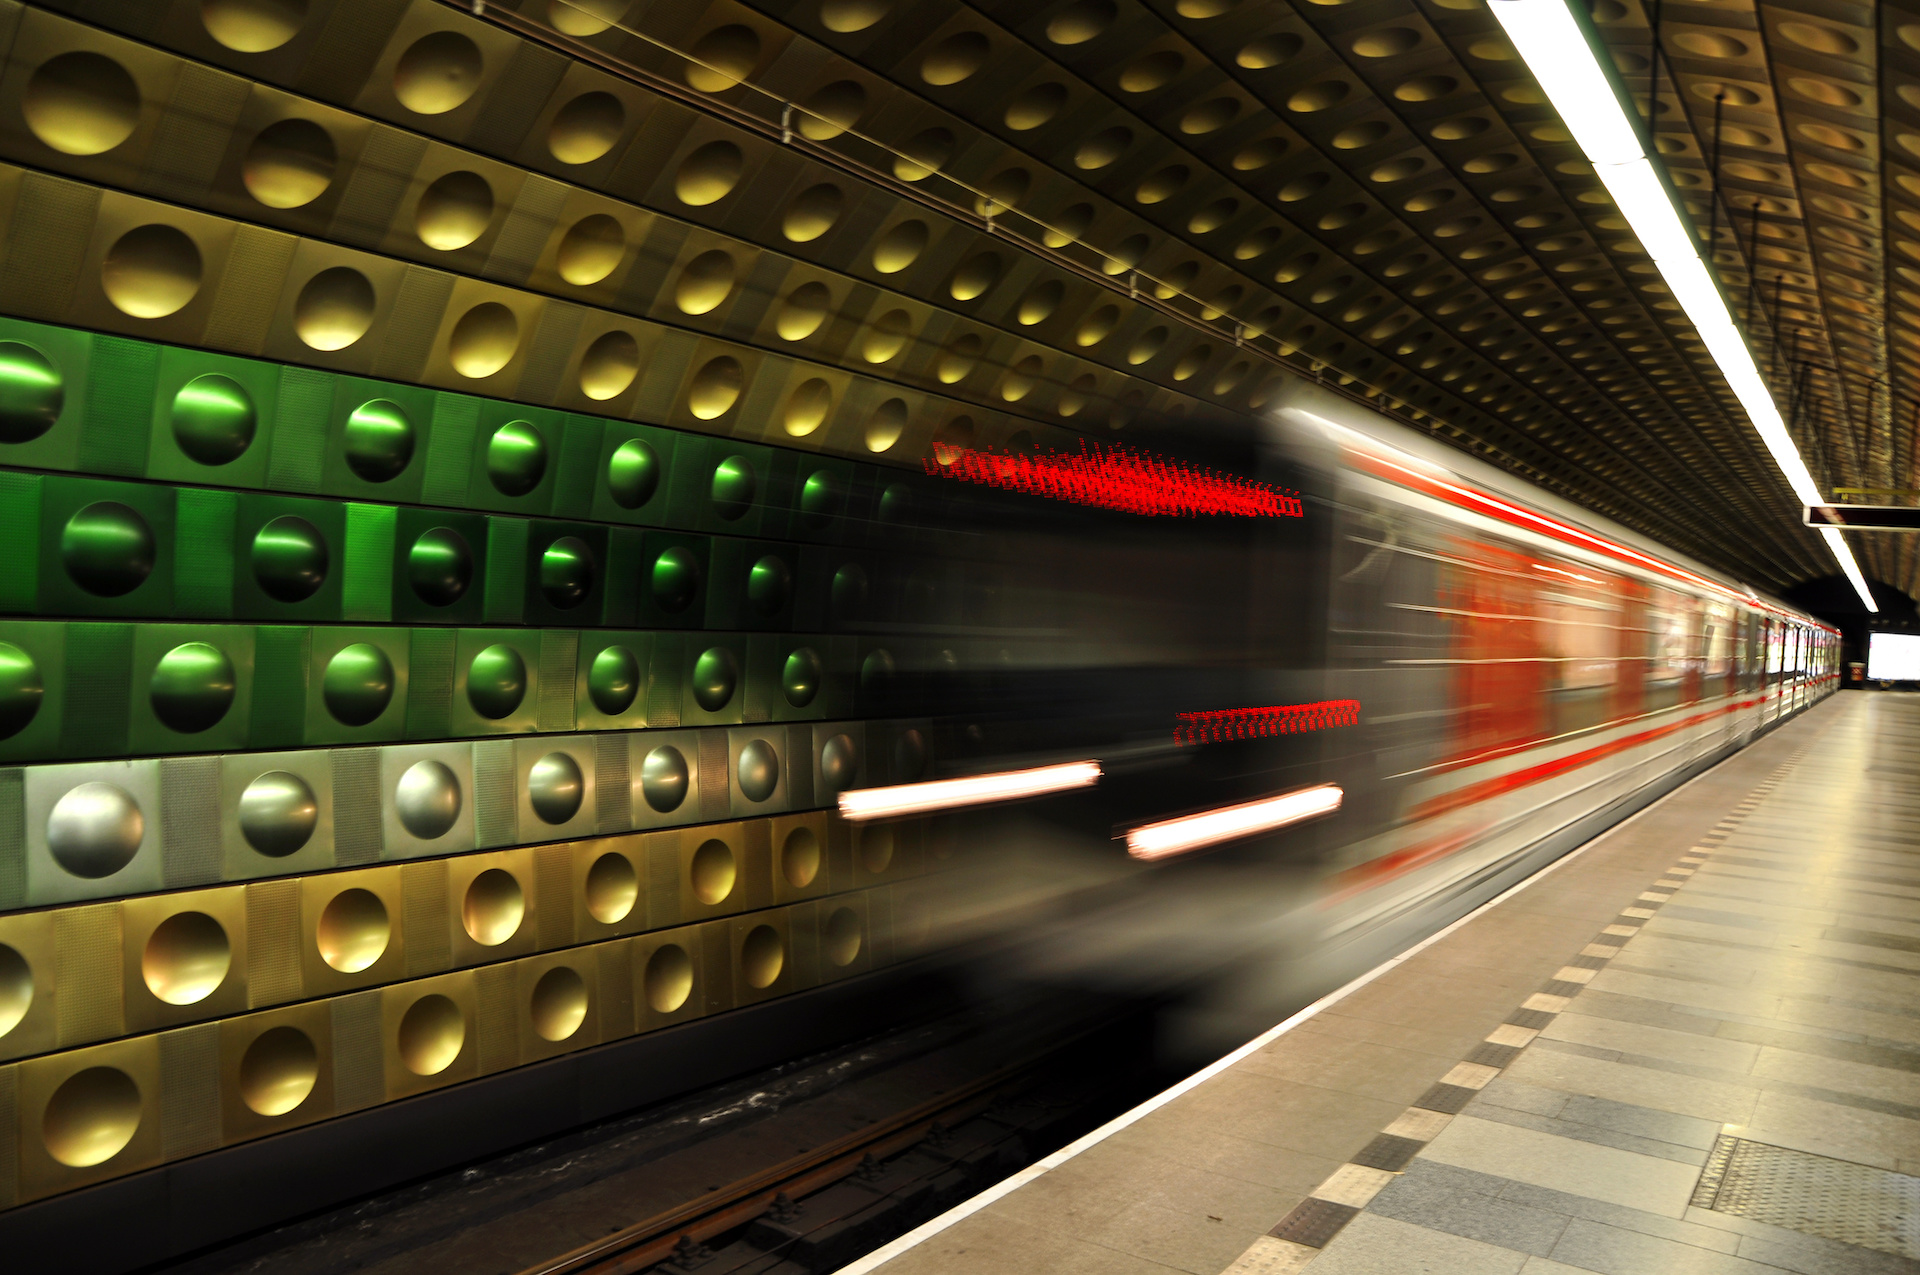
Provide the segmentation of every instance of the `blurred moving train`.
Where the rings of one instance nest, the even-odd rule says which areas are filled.
[[[981,531],[976,587],[956,589],[975,627],[975,649],[941,657],[966,670],[939,699],[953,727],[940,733],[947,764],[977,772],[1089,759],[1103,767],[1100,784],[1033,804],[962,814],[964,844],[1003,850],[970,909],[976,931],[1011,940],[1021,975],[1207,998],[1197,987],[1255,959],[1257,993],[1195,1049],[1202,1054],[1263,1028],[1283,1009],[1465,911],[1658,797],[1837,687],[1837,630],[1311,383],[1284,390],[1257,433],[1199,453],[1294,498],[1287,513],[1181,519],[1099,509],[1098,487],[1066,492],[1072,503],[1008,495],[955,501],[954,522]],[[1340,789],[1338,813],[1243,835],[1205,836],[1147,872],[1125,873],[1121,837],[1144,824],[1188,820],[1330,785]],[[1055,905],[1044,925],[1012,904],[1036,891]],[[938,450],[929,472],[952,468],[959,452]]]

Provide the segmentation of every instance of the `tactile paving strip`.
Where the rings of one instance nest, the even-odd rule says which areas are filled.
[[[1691,1201],[1693,1206],[1920,1260],[1920,1179],[1878,1168],[1728,1136],[1718,1138]]]

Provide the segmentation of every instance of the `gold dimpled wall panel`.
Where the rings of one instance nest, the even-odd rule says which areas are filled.
[[[855,831],[829,812],[840,790],[926,774],[937,673],[996,654],[937,631],[962,622],[965,564],[945,565],[921,462],[933,440],[1070,446],[1081,429],[1122,424],[1122,400],[1190,414],[1207,406],[1193,386],[1103,361],[1119,337],[1064,341],[1094,292],[1004,251],[963,214],[905,206],[661,93],[436,3],[166,0],[133,14],[0,3],[0,519],[14,555],[0,582],[0,1210],[894,966],[941,942],[942,868],[918,823]],[[794,40],[773,21],[734,14],[687,30],[705,65],[677,82],[719,101],[777,67]],[[811,85],[810,142],[844,141],[882,95],[852,70]],[[582,35],[615,31],[626,7],[592,0],[554,12]],[[952,84],[979,48],[959,38],[925,55],[937,83]],[[1009,207],[1030,196],[1011,176],[992,195]]]

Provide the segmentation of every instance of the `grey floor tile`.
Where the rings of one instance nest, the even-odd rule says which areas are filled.
[[[1549,1253],[1570,1219],[1566,1216],[1513,1203],[1459,1184],[1457,1178],[1432,1173],[1399,1175],[1368,1204],[1368,1212],[1517,1251],[1544,1256]]]
[[[1491,1106],[1469,1109],[1470,1113],[1480,1118],[1567,1138],[1698,1167],[1704,1164],[1708,1154],[1708,1149],[1666,1142],[1629,1133],[1611,1124],[1578,1121],[1564,1117],[1556,1118]]]
[[[1431,1142],[1422,1156],[1461,1167],[1677,1218],[1684,1209],[1698,1177],[1697,1167],[1464,1115],[1457,1118]]]
[[[1565,1230],[1550,1259],[1603,1275],[1778,1275],[1778,1269],[1725,1252],[1686,1244],[1577,1218]]]
[[[1518,1275],[1529,1255],[1371,1213],[1363,1213],[1345,1228],[1309,1267],[1313,1275]]]

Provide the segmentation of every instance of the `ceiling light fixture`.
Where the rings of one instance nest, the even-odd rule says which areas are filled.
[[[1490,8],[1543,89],[1710,352],[1795,495],[1806,505],[1826,504],[1791,437],[1749,349],[1700,254],[1695,233],[1679,212],[1644,140],[1637,116],[1624,104],[1586,32],[1563,0],[1488,0]],[[1879,610],[1850,548],[1834,528],[1821,529],[1835,559],[1869,611]]]

